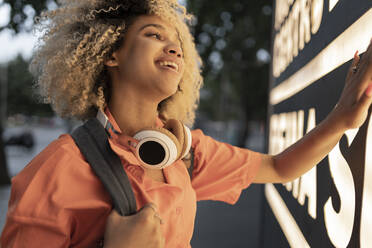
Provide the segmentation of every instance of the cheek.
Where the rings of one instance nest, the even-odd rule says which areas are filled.
[[[122,54],[121,58],[120,56],[120,61],[119,66],[121,73],[124,76],[128,76],[133,73],[138,73],[138,72],[141,68],[141,56],[137,55],[138,52],[134,49],[130,50],[125,54]]]

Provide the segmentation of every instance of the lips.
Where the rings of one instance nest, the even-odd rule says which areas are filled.
[[[169,59],[159,59],[161,60],[157,60],[156,63],[157,64],[161,67],[167,69],[169,69],[176,72],[179,72],[179,67],[180,69],[179,63],[176,62],[176,61]]]

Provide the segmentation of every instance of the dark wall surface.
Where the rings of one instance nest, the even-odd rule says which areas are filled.
[[[371,185],[367,185],[370,168],[372,168],[371,156],[372,152],[372,123],[370,110],[369,115],[366,121],[359,130],[354,130],[344,135],[333,151],[333,158],[327,157],[318,164],[314,181],[316,189],[316,218],[312,217],[308,211],[309,199],[306,194],[304,205],[300,204],[298,193],[305,184],[301,177],[297,182],[289,184],[292,189],[287,190],[286,186],[281,184],[274,185],[274,191],[278,193],[302,234],[308,246],[313,247],[372,247],[372,240],[367,235],[366,229],[372,230],[372,222],[367,223],[365,217],[371,210],[372,203],[370,195],[372,191]],[[329,10],[329,0],[324,0],[323,5],[322,19],[319,29],[315,34],[311,34],[311,39],[278,76],[271,75],[271,94],[295,74],[311,63],[322,52],[326,50],[333,56],[327,57],[322,68],[326,67],[334,61],[348,53],[349,46],[359,45],[366,48],[372,35],[371,29],[372,25],[372,0],[339,0],[333,9]],[[301,135],[307,133],[310,109],[315,112],[315,121],[318,125],[335,106],[344,86],[345,78],[351,63],[352,55],[333,69],[330,65],[330,70],[319,78],[309,83],[302,89],[278,101],[271,101],[269,109],[270,126],[268,142],[275,154],[289,145],[291,134],[298,138],[294,133],[302,129]],[[291,225],[281,224],[279,214],[274,214],[275,210],[283,209],[278,205],[269,204],[271,195],[266,192],[266,202],[264,210],[262,247],[289,247],[294,238],[286,234],[284,228],[291,234]],[[334,46],[338,38],[342,36],[345,40],[351,40],[351,32],[344,34],[345,30],[351,30],[354,24],[360,24],[361,17],[368,21],[369,25],[353,29],[355,36],[360,37],[360,44],[350,42],[337,48],[337,53],[330,53],[328,48]],[[338,221],[332,224],[325,208],[328,200]],[[339,231],[339,238],[331,230],[342,230],[343,224],[351,233]],[[293,2],[304,2],[310,5],[320,1],[313,0],[305,1],[296,0]],[[335,169],[338,165],[341,172],[332,172],[330,162]],[[281,29],[274,29],[273,40]],[[271,186],[265,190],[271,192]],[[345,223],[341,222],[345,214]],[[309,80],[304,76],[303,81]],[[290,115],[283,117],[285,113]],[[351,175],[348,179],[345,175]],[[298,83],[302,85],[301,79]]]

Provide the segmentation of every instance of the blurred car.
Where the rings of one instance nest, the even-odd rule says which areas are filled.
[[[23,131],[23,132],[15,134],[9,135],[9,137],[5,138],[4,139],[4,145],[7,146],[16,146],[23,147],[29,150],[31,150],[33,149],[35,144],[35,140],[32,132],[28,131]]]

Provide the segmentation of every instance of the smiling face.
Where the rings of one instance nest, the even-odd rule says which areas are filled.
[[[139,16],[128,29],[123,42],[118,50],[113,53],[111,60],[105,62],[111,76],[113,86],[113,90],[131,90],[143,97],[149,97],[155,100],[160,101],[174,94],[177,90],[178,85],[184,72],[184,63],[181,45],[178,34],[175,28],[163,20],[156,16]]]

